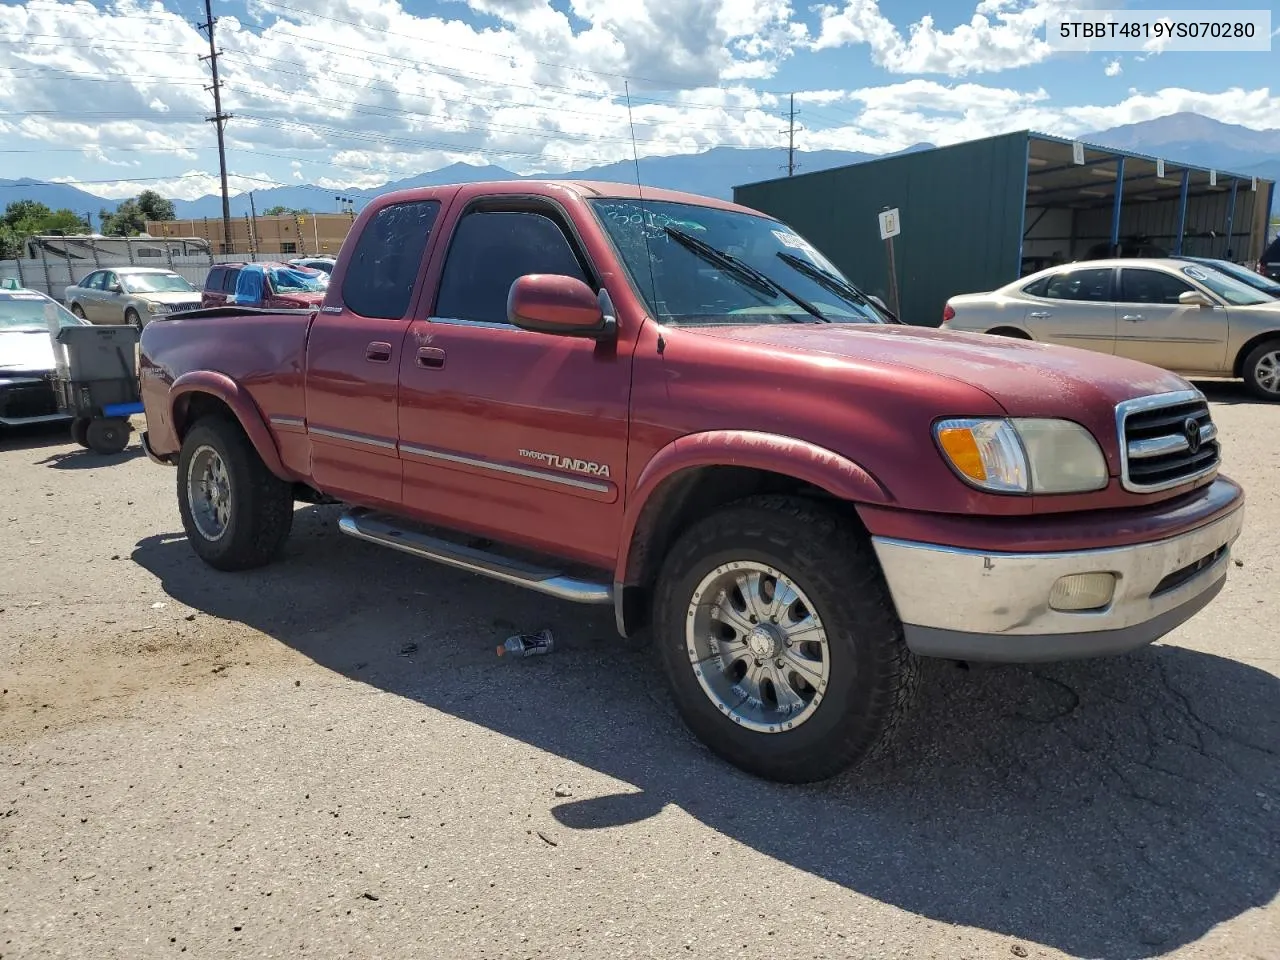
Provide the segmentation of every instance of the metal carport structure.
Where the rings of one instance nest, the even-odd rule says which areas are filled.
[[[937,326],[945,300],[954,294],[994,289],[1042,266],[1121,253],[1166,252],[1255,262],[1263,250],[1274,188],[1271,181],[1029,131],[1024,131],[734,188],[734,200],[782,219],[804,235],[864,289],[888,300],[887,255],[878,231],[877,215],[883,208],[899,208],[902,233],[894,242],[904,321]]]

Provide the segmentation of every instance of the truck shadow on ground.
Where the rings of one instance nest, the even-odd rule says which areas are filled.
[[[1253,395],[1241,380],[1194,380],[1193,386],[1205,394],[1206,398],[1212,403],[1228,405],[1260,405],[1265,406],[1269,403]]]
[[[935,921],[970,926],[1086,956],[1148,958],[1196,940],[1216,925],[1273,901],[1280,884],[1280,680],[1263,670],[1213,655],[1162,644],[1123,658],[1041,666],[962,669],[951,663],[927,662],[919,706],[891,759],[816,787],[786,787],[751,778],[720,762],[689,735],[674,712],[651,650],[616,639],[610,610],[568,605],[350,540],[337,533],[334,508],[305,508],[298,511],[292,541],[276,565],[248,575],[221,575],[201,565],[180,533],[139,542],[132,559],[157,576],[171,598],[215,616],[248,624],[351,680],[394,693],[635,785],[636,792],[556,802],[551,814],[570,832],[639,822],[673,803],[722,834],[802,871]],[[493,646],[510,633],[550,625],[561,647],[548,657],[513,663],[495,658]],[[400,656],[407,644],[418,644],[413,661]]]

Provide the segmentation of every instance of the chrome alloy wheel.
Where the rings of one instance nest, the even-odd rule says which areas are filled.
[[[1280,350],[1272,350],[1262,355],[1254,365],[1254,377],[1258,385],[1269,393],[1280,394]]]
[[[764,733],[778,733],[793,729],[812,717],[825,694],[830,672],[830,651],[824,627],[812,603],[793,581],[764,562],[742,561],[720,565],[705,576],[694,591],[687,611],[685,643],[692,668],[705,694],[724,715],[745,728]]]
[[[217,541],[225,534],[230,520],[232,504],[232,492],[226,465],[217,450],[208,445],[202,445],[192,455],[188,472],[188,498],[192,519],[199,533],[208,541]]]

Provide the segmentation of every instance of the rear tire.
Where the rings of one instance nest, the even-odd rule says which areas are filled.
[[[654,639],[678,709],[689,728],[715,753],[749,773],[780,782],[801,783],[825,779],[885,751],[913,702],[919,664],[909,649],[873,550],[864,535],[834,511],[803,499],[761,495],[727,506],[685,531],[666,557],[655,594]],[[755,592],[749,601],[737,578],[745,574]],[[712,633],[735,638],[713,645]]]
[[[1251,393],[1260,399],[1275,402],[1280,401],[1280,338],[1260,344],[1250,351],[1242,365],[1242,373],[1245,384]]]
[[[222,571],[237,571],[261,567],[275,558],[289,536],[293,517],[292,485],[270,473],[237,422],[223,416],[211,416],[199,420],[185,436],[178,461],[177,494],[182,524],[194,551],[207,565]]]
[[[130,429],[128,421],[118,418],[104,418],[89,421],[85,428],[85,442],[88,448],[98,454],[107,455],[119,453],[127,446]]]
[[[87,433],[90,422],[89,418],[78,417],[73,419],[70,428],[70,434],[73,441],[82,447],[88,448]]]
[[[1029,341],[1033,338],[1023,331],[1013,328],[997,328],[987,331],[987,335],[1000,336],[1008,338],[1025,340]]]

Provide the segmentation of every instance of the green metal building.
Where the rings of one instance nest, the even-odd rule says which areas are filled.
[[[809,240],[860,287],[890,303],[886,242],[880,239],[878,214],[887,207],[899,209],[901,232],[893,241],[903,321],[937,327],[947,298],[959,293],[989,291],[1049,265],[1111,255],[1174,253],[1225,258],[1252,264],[1263,254],[1274,182],[1025,131],[975,141],[903,154],[857,164],[735,187],[734,201],[779,218]]]

